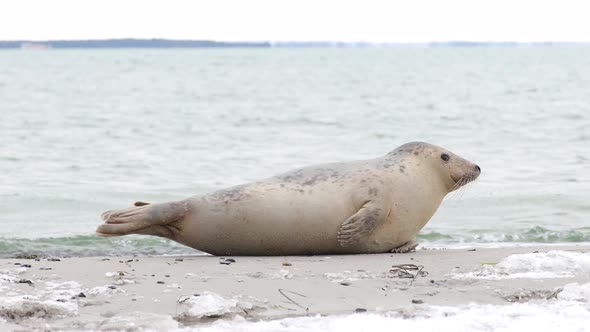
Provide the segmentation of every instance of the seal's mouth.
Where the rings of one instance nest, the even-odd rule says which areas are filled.
[[[452,180],[456,183],[455,184],[449,191],[450,192],[454,191],[473,181],[479,177],[480,173],[479,166],[477,169],[466,173],[457,179],[451,176]]]

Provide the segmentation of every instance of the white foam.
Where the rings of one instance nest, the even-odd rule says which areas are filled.
[[[386,331],[397,330],[454,332],[469,331],[495,331],[512,332],[533,331],[538,332],[562,330],[564,326],[573,331],[590,331],[590,282],[584,284],[572,283],[565,285],[555,299],[500,305],[489,305],[473,304],[458,306],[439,306],[409,307],[401,311],[327,316],[301,317],[289,318],[267,321],[256,321],[246,320],[242,316],[216,321],[210,325],[184,328],[176,331],[203,331],[212,332],[235,331],[274,331],[278,332],[285,331],[291,332],[306,331],[336,331],[340,332],[365,330],[370,331]],[[217,301],[227,301],[220,297],[211,297]]]
[[[0,316],[19,321],[24,318],[29,318],[33,317],[40,318],[50,318],[64,316],[69,316],[77,314],[78,307],[76,303],[70,302],[60,302],[53,300],[45,300],[36,296],[22,295],[23,296],[4,297],[0,298]]]
[[[188,272],[190,273],[185,273],[184,277],[188,279],[193,279],[197,281],[203,282],[207,282],[210,278],[209,276],[203,275],[198,275]]]
[[[119,285],[131,284],[135,284],[136,283],[135,280],[126,279],[122,278],[123,279],[118,279],[114,281],[114,284]]]
[[[271,331],[276,332],[287,331],[291,332],[306,331],[390,331],[394,330],[455,332],[490,331],[518,332],[527,331],[543,332],[563,330],[564,325],[570,331],[590,331],[590,313],[589,308],[576,303],[562,302],[540,304],[480,305],[471,305],[456,307],[442,307],[434,306],[419,310],[409,309],[402,313],[398,312],[359,314],[340,316],[287,318],[278,320],[253,322],[240,319],[218,321],[208,326],[193,327],[187,330],[194,331],[220,332],[225,331]]]
[[[126,292],[122,289],[117,287],[118,288],[112,288],[111,285],[106,285],[104,286],[98,286],[87,290],[87,295],[93,296],[106,295],[110,295],[118,293],[122,293]]]
[[[140,312],[133,312],[117,315],[107,319],[100,324],[100,330],[105,331],[171,331],[178,330],[179,326],[178,322],[174,320],[172,316],[152,313]]]
[[[79,293],[80,285],[76,282],[71,281],[58,283],[49,281],[41,282],[33,282],[34,287],[22,287],[19,289],[12,287],[12,291],[1,295],[5,295],[0,298],[0,316],[16,321],[27,318],[51,318],[59,316],[69,316],[77,314],[78,306],[75,301],[71,301],[71,297]],[[21,277],[15,277],[22,273],[21,269],[3,270],[4,274],[1,275],[2,283],[16,283]]]
[[[20,279],[19,274],[22,274],[26,272],[26,268],[13,268],[11,269],[4,269],[0,270],[0,290],[2,290],[8,288],[6,285],[13,283]]]
[[[46,297],[52,300],[56,300],[61,299],[61,300],[68,299],[68,300],[73,297],[80,293],[81,289],[81,285],[77,282],[73,281],[60,282],[56,282],[47,281],[45,284],[45,289],[42,294]]]
[[[293,274],[289,272],[291,271],[285,269],[281,269],[280,271],[274,273],[269,277],[272,279],[291,279],[293,278]]]
[[[253,298],[234,297],[227,299],[215,293],[206,291],[199,296],[195,296],[179,301],[183,306],[188,308],[178,316],[183,320],[195,320],[208,317],[232,317],[236,315],[242,315],[249,311],[263,308],[263,301]]]
[[[323,276],[329,280],[336,283],[356,281],[362,279],[369,279],[374,277],[370,272],[364,271],[352,271],[346,270],[339,273],[324,273]]]
[[[471,272],[463,273],[452,273],[451,277],[457,279],[489,279],[493,280],[521,278],[568,278],[578,276],[590,276],[590,253],[585,253],[562,251],[550,251],[546,253],[515,254],[505,258],[495,265],[484,265],[476,270]]]
[[[565,285],[562,290],[557,296],[560,300],[578,301],[581,302],[586,302],[586,303],[590,302],[590,282],[583,284],[573,283]]]

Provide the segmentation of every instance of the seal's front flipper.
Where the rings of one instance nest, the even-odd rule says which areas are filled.
[[[134,203],[134,206],[142,206],[149,205],[150,203],[139,201],[138,201]]]
[[[340,227],[337,237],[339,244],[343,247],[351,246],[357,243],[367,236],[380,224],[384,221],[388,212],[383,210],[383,205],[372,201],[368,201],[353,215],[346,220]]]
[[[393,253],[407,253],[415,251],[415,249],[418,245],[418,242],[414,241],[416,240],[412,240],[408,242],[397,248],[392,249],[390,252]]]

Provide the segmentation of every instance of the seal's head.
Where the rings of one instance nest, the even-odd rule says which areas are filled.
[[[398,148],[394,152],[406,154],[419,163],[426,163],[436,170],[448,192],[452,192],[474,180],[480,175],[481,171],[479,166],[443,148],[423,142],[412,142],[403,145]]]

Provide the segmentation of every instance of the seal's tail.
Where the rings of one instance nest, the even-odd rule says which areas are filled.
[[[152,204],[141,202],[136,202],[134,207],[120,210],[113,210],[102,213],[101,217],[105,223],[98,226],[96,232],[98,235],[107,237],[114,236],[120,236],[130,234],[151,234],[150,228],[155,226],[168,225],[183,218],[187,211],[187,206],[185,202],[176,202]]]

